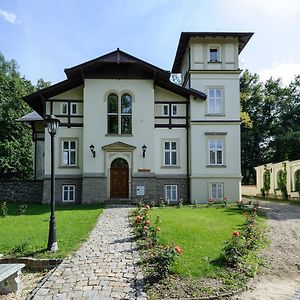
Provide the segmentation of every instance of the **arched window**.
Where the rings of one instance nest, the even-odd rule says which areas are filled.
[[[118,134],[118,96],[115,94],[110,94],[108,97],[108,111],[107,109],[108,114],[107,118],[108,122],[108,133],[113,134]]]
[[[299,169],[295,171],[294,180],[295,184],[295,188],[294,190],[298,192],[300,196],[300,169]]]
[[[108,134],[132,134],[132,97],[128,94],[123,94],[120,99],[117,95],[112,93],[108,97],[107,120],[107,130]]]
[[[121,133],[124,134],[131,134],[132,132],[132,97],[128,94],[123,94],[121,98]]]

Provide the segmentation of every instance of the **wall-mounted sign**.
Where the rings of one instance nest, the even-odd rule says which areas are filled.
[[[144,196],[145,194],[145,186],[137,186],[136,193],[137,196]]]

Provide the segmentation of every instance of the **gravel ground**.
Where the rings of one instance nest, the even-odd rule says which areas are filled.
[[[292,299],[296,292],[300,287],[300,205],[291,205],[284,203],[278,203],[262,201],[260,209],[266,212],[268,218],[270,245],[262,252],[262,256],[265,261],[265,270],[251,282],[249,290],[232,299],[247,300],[267,300],[271,299],[278,300]]]
[[[41,279],[45,276],[45,272],[33,272],[35,273],[22,272],[20,276],[21,280],[21,289],[15,293],[11,293],[6,295],[0,295],[0,300],[25,300],[33,289],[35,289],[36,286]]]

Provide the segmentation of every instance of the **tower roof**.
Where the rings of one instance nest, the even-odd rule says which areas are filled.
[[[181,71],[181,66],[183,58],[184,55],[189,42],[191,38],[203,38],[207,37],[216,38],[221,38],[230,37],[238,39],[239,44],[238,48],[240,53],[248,42],[254,33],[250,32],[182,32],[179,41],[172,69],[172,73],[180,73]]]

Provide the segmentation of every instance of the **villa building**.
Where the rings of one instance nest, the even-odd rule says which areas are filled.
[[[84,203],[105,202],[111,199],[135,199],[141,197],[147,201],[157,200],[162,197],[171,203],[177,202],[180,196],[187,202],[196,203],[206,203],[210,197],[221,201],[226,194],[233,202],[241,198],[240,141],[240,103],[239,78],[241,71],[238,64],[238,56],[254,33],[224,32],[183,32],[180,38],[172,70],[169,72],[148,63],[118,49],[97,58],[65,70],[67,79],[23,98],[35,111],[19,120],[30,123],[33,131],[34,153],[34,178],[43,181],[43,202],[50,202],[50,137],[45,126],[44,118],[49,115],[55,115],[61,122],[58,132],[55,137],[55,198],[57,202],[69,202]],[[181,74],[181,86],[170,81],[171,72]]]

